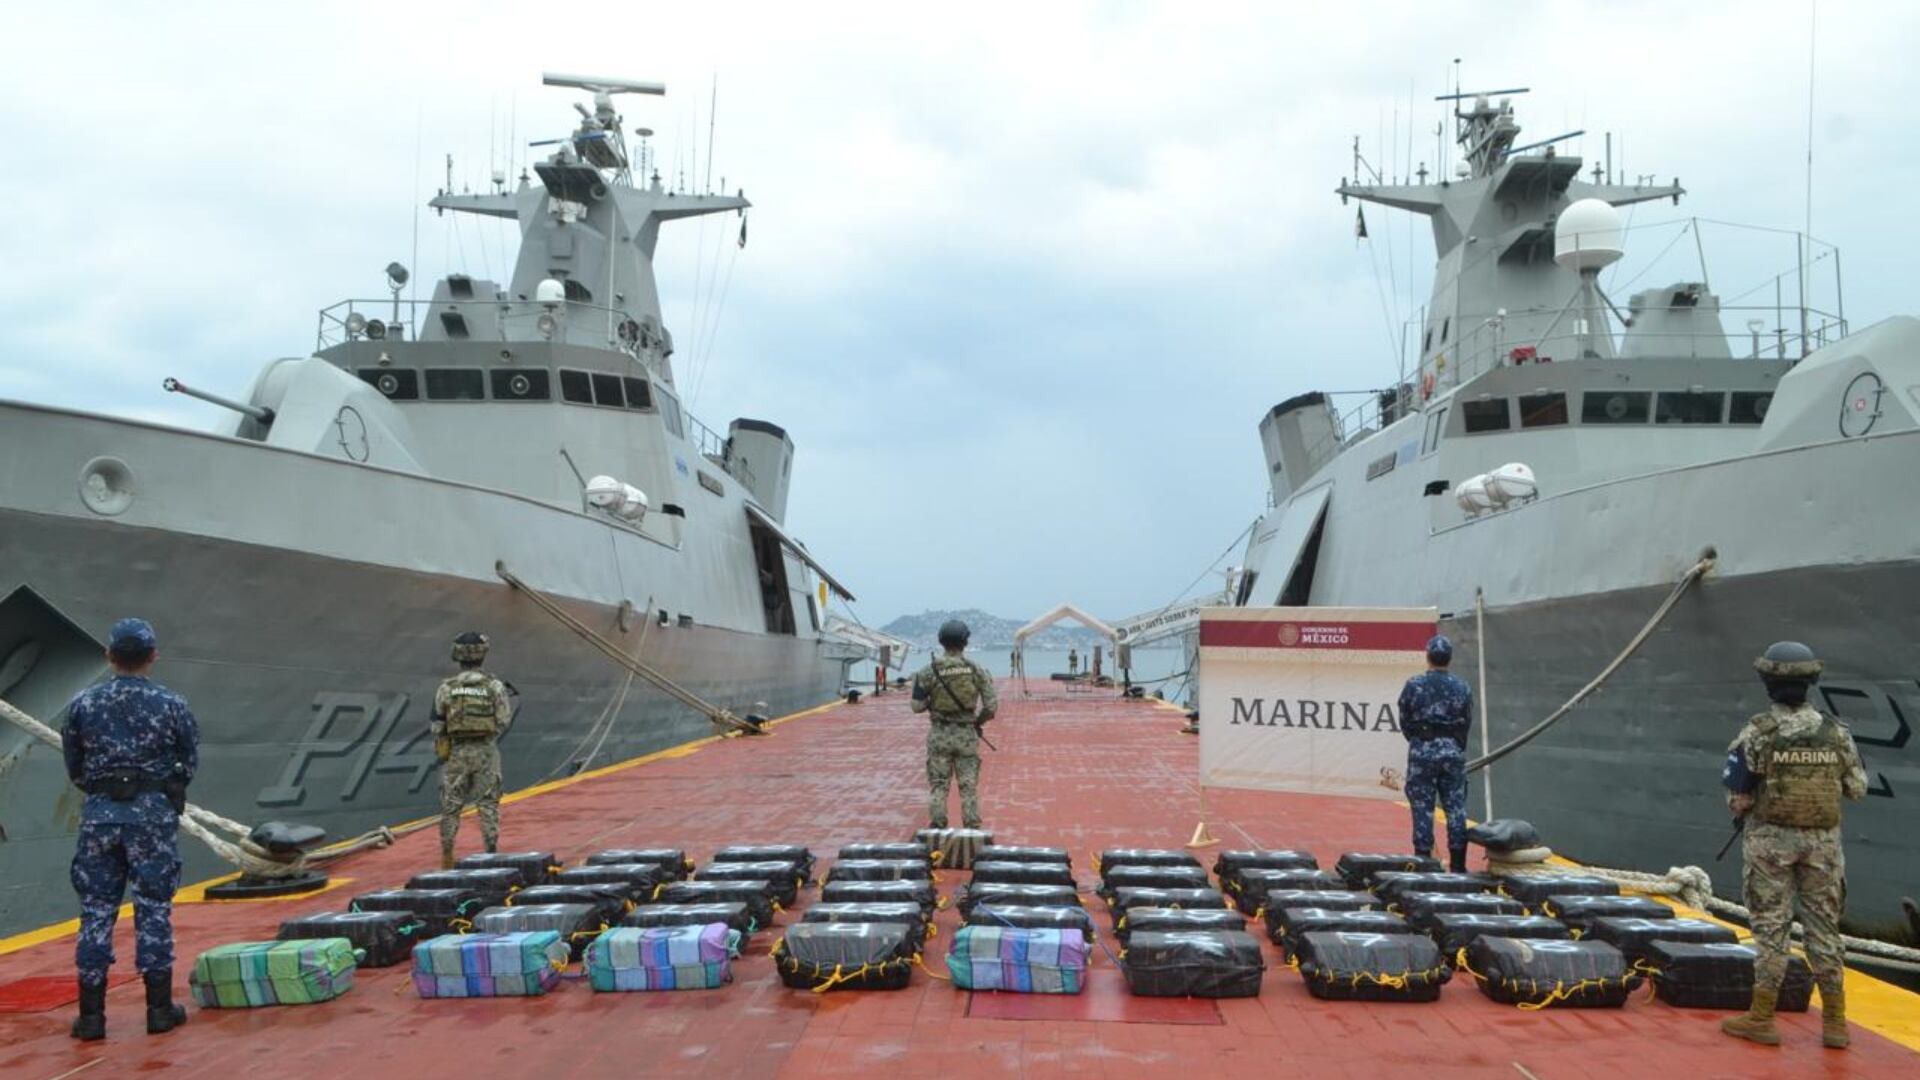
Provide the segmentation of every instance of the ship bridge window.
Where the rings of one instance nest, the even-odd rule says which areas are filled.
[[[634,377],[623,377],[627,408],[641,410],[651,410],[652,406],[651,387],[645,379]]]
[[[1520,395],[1518,399],[1521,428],[1532,428],[1563,425],[1570,423],[1566,394],[1559,392]]]
[[[550,373],[542,369],[517,370],[513,369],[494,369],[490,374],[492,396],[495,401],[544,401],[550,399]]]
[[[1661,392],[1656,397],[1655,422],[1659,424],[1718,424],[1724,421],[1725,394],[1718,392]]]
[[[1422,454],[1432,453],[1437,447],[1445,427],[1445,419],[1448,411],[1446,406],[1439,406],[1428,410]]]
[[[1460,406],[1466,433],[1477,433],[1508,430],[1511,425],[1509,404],[1506,398],[1462,402]]]
[[[664,424],[668,431],[676,437],[684,438],[685,434],[680,405],[676,398],[662,391],[657,399]]]
[[[1646,391],[1600,391],[1584,393],[1582,397],[1582,424],[1645,424],[1649,418],[1652,394]]]
[[[479,368],[430,368],[425,370],[426,395],[429,400],[485,400],[485,375]]]
[[[1772,396],[1772,392],[1735,391],[1731,395],[1731,411],[1729,422],[1735,424],[1761,424],[1766,417]]]
[[[578,370],[562,369],[559,373],[563,400],[570,403],[593,404],[593,397],[591,379],[588,372]]]
[[[359,378],[371,385],[390,400],[417,400],[419,396],[418,372],[411,370],[375,368],[366,368],[357,370]]]
[[[595,372],[590,374],[595,403],[602,406],[624,407],[625,400],[620,376],[612,374]]]

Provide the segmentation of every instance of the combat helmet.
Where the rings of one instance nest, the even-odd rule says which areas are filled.
[[[488,637],[479,631],[468,631],[455,638],[452,645],[452,659],[457,662],[478,664],[484,661],[489,647]]]
[[[970,637],[970,631],[968,627],[963,621],[956,619],[945,621],[939,629],[937,637],[939,643],[944,647],[963,647],[967,644]]]
[[[1811,683],[1817,681],[1823,669],[1823,663],[1806,644],[1794,641],[1780,641],[1772,644],[1754,662],[1754,667],[1765,681],[1784,680]]]

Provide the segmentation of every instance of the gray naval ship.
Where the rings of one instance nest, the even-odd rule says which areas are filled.
[[[1490,746],[1498,748],[1568,701],[1631,641],[1685,573],[1710,551],[1713,566],[1599,691],[1534,741],[1475,778],[1471,810],[1533,821],[1558,851],[1595,864],[1660,872],[1673,865],[1708,865],[1729,832],[1718,769],[1739,724],[1767,703],[1750,663],[1774,639],[1805,640],[1828,661],[1814,702],[1851,725],[1872,789],[1845,814],[1851,921],[1866,930],[1900,922],[1899,899],[1920,885],[1920,744],[1911,745],[1920,696],[1920,320],[1898,316],[1851,334],[1843,318],[1802,305],[1741,312],[1747,332],[1726,332],[1721,303],[1703,280],[1636,291],[1620,312],[1599,279],[1625,241],[1617,206],[1682,197],[1680,184],[1616,183],[1607,170],[1543,144],[1516,147],[1515,91],[1451,96],[1464,160],[1450,177],[1410,184],[1346,181],[1339,195],[1429,217],[1438,259],[1414,374],[1344,414],[1323,393],[1302,393],[1272,408],[1258,425],[1271,480],[1270,504],[1247,542],[1237,605],[1434,606],[1459,646],[1455,670],[1476,674],[1476,603],[1483,604]],[[1730,861],[1716,875],[1723,894],[1738,895]]]
[[[517,687],[516,722],[502,745],[509,789],[714,733],[710,719],[613,663],[501,577],[503,569],[681,688],[737,715],[791,713],[835,698],[850,662],[868,651],[822,631],[829,591],[847,593],[783,527],[795,446],[777,424],[740,418],[721,436],[686,412],[675,388],[672,333],[662,324],[652,258],[664,222],[747,210],[744,196],[668,192],[656,174],[637,183],[613,95],[665,92],[659,84],[549,74],[546,82],[593,92],[579,127],[512,190],[436,196],[435,209],[515,220],[522,239],[510,282],[449,274],[415,310],[398,299],[405,268],[390,267],[392,297],[325,308],[313,354],[268,362],[238,402],[189,391],[230,409],[215,433],[0,400],[0,697],[55,727],[70,696],[101,676],[105,628],[124,613],[149,617],[161,636],[161,679],[190,698],[204,739],[193,801],[245,823],[272,818],[322,825],[338,837],[436,812],[437,765],[426,723],[454,634],[478,627],[494,642],[487,667]],[[80,801],[55,752],[0,723],[0,935],[75,914],[67,874]],[[231,869],[195,843],[183,842],[189,882]]]

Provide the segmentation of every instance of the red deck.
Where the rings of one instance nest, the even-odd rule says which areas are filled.
[[[1784,1047],[1774,1051],[1735,1042],[1717,1032],[1718,1012],[1675,1009],[1638,995],[1623,1011],[1521,1011],[1491,1002],[1460,978],[1431,1006],[1316,1002],[1273,954],[1260,998],[1211,1002],[1131,999],[1106,953],[1099,953],[1082,999],[971,996],[919,972],[907,991],[815,994],[781,987],[766,954],[777,934],[761,934],[736,968],[736,984],[715,992],[596,994],[574,981],[544,999],[419,1001],[402,967],[363,971],[346,997],[320,1006],[193,1012],[189,1026],[163,1038],[144,1035],[137,982],[110,992],[108,1041],[84,1046],[66,1037],[69,1010],[0,1016],[0,1076],[115,1077],[162,1072],[228,1078],[445,1075],[456,1062],[475,1075],[533,1077],[665,1075],[782,1076],[1014,1075],[1395,1076],[1622,1077],[1660,1072],[1685,1077],[1916,1076],[1920,1054],[1856,1026],[1851,1052],[1821,1049],[1818,1012],[1783,1018]],[[826,859],[844,842],[904,839],[925,822],[921,723],[899,693],[785,722],[771,739],[731,740],[528,796],[504,810],[506,846],[557,850],[567,860],[611,846],[682,845],[698,858],[729,842],[802,842]],[[1182,845],[1195,825],[1196,739],[1177,733],[1178,715],[1147,703],[1118,703],[1109,695],[1022,701],[1009,689],[982,779],[988,822],[1002,842],[1067,846],[1084,882],[1101,847]],[[1267,794],[1209,792],[1211,829],[1228,846],[1310,848],[1327,866],[1344,850],[1405,848],[1405,810],[1389,803]],[[176,908],[180,983],[195,953],[218,942],[270,938],[283,917],[342,908],[353,893],[396,884],[437,860],[431,831],[336,867],[352,883],[318,896],[252,904],[185,903]],[[0,956],[0,983],[71,972],[71,936]],[[958,917],[948,909],[926,960],[936,972]],[[130,973],[130,927],[122,920],[118,974]],[[463,852],[479,844],[471,821],[462,829]],[[944,873],[943,893],[964,876]]]

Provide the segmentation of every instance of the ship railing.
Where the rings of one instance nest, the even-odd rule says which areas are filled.
[[[713,429],[688,412],[684,414],[688,427],[688,434],[700,454],[727,472],[751,491],[756,489],[754,475],[745,460],[731,454],[730,440]]]
[[[418,341],[427,319],[439,318],[446,341],[548,341],[622,351],[644,362],[652,337],[639,316],[630,310],[574,301],[549,304],[520,300],[478,299],[400,300],[390,298],[346,299],[319,311],[316,352],[354,340]],[[546,329],[541,316],[552,316],[551,331]]]

